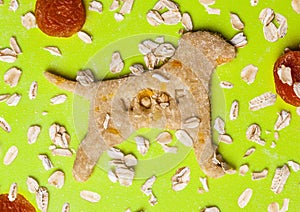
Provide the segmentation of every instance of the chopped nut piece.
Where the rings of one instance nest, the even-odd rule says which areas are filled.
[[[245,46],[247,43],[247,39],[243,32],[239,32],[241,33],[236,34],[230,41],[232,45],[233,45],[237,48],[241,48]]]
[[[289,125],[290,124],[291,116],[290,112],[283,110],[278,114],[278,117],[274,127],[274,130],[279,131],[283,129]]]
[[[171,134],[169,132],[165,131],[161,133],[156,137],[156,141],[161,144],[167,144],[171,143],[173,139]]]
[[[288,84],[290,87],[293,83],[291,72],[291,68],[290,67],[286,67],[283,65],[282,64],[280,68],[278,68],[277,73],[279,77],[279,78],[283,84]]]
[[[62,212],[70,212],[70,204],[68,203],[64,203],[64,205],[62,207]]]
[[[99,202],[101,198],[101,197],[98,193],[86,190],[82,190],[80,193],[80,197],[83,198],[83,199],[93,203]]]
[[[24,16],[21,17],[22,23],[23,26],[28,30],[32,28],[35,28],[36,26],[36,20],[35,15],[31,12],[26,13]]]
[[[292,0],[291,4],[294,11],[299,14],[300,12],[300,1],[298,0]]]
[[[186,31],[190,31],[193,30],[193,25],[191,17],[188,13],[183,13],[182,16],[182,21],[181,19],[182,24]]]
[[[18,154],[18,148],[15,146],[11,146],[7,151],[4,157],[3,162],[4,165],[10,165],[16,158]]]
[[[95,80],[94,76],[91,70],[89,69],[85,69],[87,70],[79,71],[77,72],[76,81],[78,81],[81,85],[86,86],[88,86],[92,85],[92,84]]]
[[[275,194],[280,194],[283,189],[286,182],[290,174],[290,173],[289,169],[287,165],[282,166],[284,167],[280,167],[276,169],[272,182],[271,189]]]
[[[10,68],[4,75],[4,82],[10,86],[11,87],[16,87],[19,81],[22,74],[22,72],[19,68],[13,67],[14,68]]]
[[[249,170],[249,166],[247,164],[243,164],[245,165],[240,166],[239,170],[239,174],[242,176],[246,176],[245,175]]]
[[[241,73],[241,78],[248,84],[252,84],[254,81],[256,77],[257,71],[258,73],[258,68],[255,66],[251,64],[243,68],[242,72]]]
[[[35,80],[34,82],[32,82],[29,90],[29,94],[28,95],[30,100],[32,100],[36,98],[38,89],[38,84]]]
[[[268,171],[267,169],[262,170],[264,171],[258,172],[253,172],[252,175],[252,180],[259,180],[263,179],[267,177]]]
[[[9,97],[6,101],[6,104],[9,106],[17,106],[21,98],[21,95],[20,95],[16,93],[15,93]]]
[[[218,116],[215,120],[214,125],[214,129],[220,134],[225,134],[225,122],[219,117]]]
[[[10,187],[9,193],[8,194],[8,198],[10,202],[12,202],[16,200],[17,196],[17,189],[18,191],[17,183],[13,183]]]
[[[11,132],[11,128],[9,124],[8,124],[4,118],[0,117],[0,126],[3,130],[7,132]]]
[[[176,130],[175,135],[178,141],[179,141],[186,146],[190,147],[193,146],[193,142],[194,143],[192,138],[191,137],[188,133],[188,132],[182,129],[178,129],[180,130]]]
[[[92,42],[92,37],[90,35],[83,31],[79,31],[78,33],[78,37],[85,43],[87,44],[91,44]]]
[[[230,13],[230,18],[232,19],[230,19],[232,27],[237,30],[242,30],[244,29],[244,25],[242,21],[240,19],[238,15],[234,13]]]
[[[38,158],[42,161],[43,167],[46,169],[44,170],[49,170],[53,168],[53,164],[52,163],[48,157],[48,156],[44,154],[40,154],[39,156],[38,154]]]
[[[31,193],[36,193],[38,191],[39,185],[37,181],[33,178],[32,177],[28,177],[26,183],[27,183],[28,191]]]
[[[51,185],[55,186],[55,187],[60,189],[61,188],[63,187],[65,179],[65,174],[61,171],[55,171],[48,179],[48,183]]]
[[[230,120],[236,120],[238,116],[239,110],[239,105],[238,101],[235,100],[235,102],[234,100],[231,106],[230,113]]]
[[[233,88],[233,84],[229,82],[225,81],[221,81],[220,83],[220,87],[222,88],[229,89]]]
[[[290,167],[291,167],[293,171],[298,172],[300,169],[300,164],[296,162],[292,161],[289,161],[287,162]]]
[[[46,212],[48,208],[48,206],[49,196],[48,191],[46,187],[39,187],[36,193],[36,202],[38,206],[38,207],[42,212]]]
[[[253,153],[254,153],[256,149],[253,147],[252,147],[248,149],[245,153],[243,157],[244,158],[249,156]]]
[[[148,152],[150,144],[149,140],[148,140],[145,138],[141,136],[136,136],[135,139],[138,151],[143,155],[144,155]]]
[[[62,56],[62,54],[59,48],[54,46],[47,46],[43,48],[43,49],[47,51],[51,54],[55,56]]]
[[[57,95],[51,98],[50,101],[51,104],[55,105],[64,103],[66,101],[67,97],[65,94],[59,94],[61,95]]]
[[[199,179],[202,185],[203,189],[207,192],[209,191],[207,180],[207,179],[205,176],[204,178],[200,177]]]
[[[31,144],[35,143],[40,133],[41,129],[41,127],[37,125],[32,125],[34,126],[30,126],[27,133],[28,143]]]
[[[17,55],[22,53],[22,51],[16,39],[16,37],[11,37],[10,40],[10,45],[11,49],[16,53],[14,54],[18,54]]]
[[[239,196],[238,200],[238,204],[240,208],[244,208],[249,202],[252,196],[253,191],[251,190],[253,189],[248,188]]]
[[[19,4],[17,0],[10,0],[9,9],[10,10],[14,12],[19,8]]]
[[[272,106],[276,101],[276,94],[274,94],[271,92],[267,92],[250,100],[249,104],[249,108],[251,111],[255,111],[264,108],[268,106]]]
[[[94,0],[95,1],[90,2],[89,5],[89,10],[92,11],[97,12],[101,14],[103,11],[102,12],[103,8],[102,3]]]
[[[183,167],[178,169],[177,170],[174,176],[173,174],[172,181],[172,188],[174,191],[178,191],[182,190],[186,187],[190,180],[190,171],[189,167]]]
[[[114,74],[119,73],[123,70],[124,66],[124,63],[119,52],[114,52],[112,55],[112,57],[110,65],[110,72]]]
[[[220,141],[218,142],[222,142],[226,144],[232,144],[233,140],[232,140],[231,136],[224,134],[219,134],[218,140]]]

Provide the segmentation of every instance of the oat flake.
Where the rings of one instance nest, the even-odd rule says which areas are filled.
[[[3,160],[3,164],[6,165],[10,165],[16,158],[18,154],[18,148],[15,146],[11,146],[6,153]]]
[[[252,194],[253,192],[251,188],[247,188],[239,197],[238,200],[238,204],[240,208],[242,208],[246,207],[250,200],[252,196]]]

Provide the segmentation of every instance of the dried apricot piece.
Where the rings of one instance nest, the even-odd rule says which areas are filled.
[[[285,54],[278,58],[274,66],[274,70],[273,71],[275,84],[276,88],[276,92],[280,95],[283,100],[288,103],[295,106],[300,106],[300,51],[289,51],[285,53]]]
[[[32,204],[23,196],[20,194],[18,194],[16,199],[13,201],[9,201],[8,194],[1,194],[0,197],[0,211],[3,212],[9,212],[13,211],[24,212],[36,212],[36,210]]]
[[[85,22],[86,16],[84,6],[82,0],[37,0],[35,8],[36,21],[39,28],[45,33],[50,36],[63,37],[68,37],[79,31],[82,27]]]

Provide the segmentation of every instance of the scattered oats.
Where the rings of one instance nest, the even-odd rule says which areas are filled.
[[[30,100],[32,100],[36,98],[38,89],[38,83],[35,81],[34,80],[31,84],[29,91],[29,94],[28,95]]]
[[[276,94],[274,94],[271,92],[266,92],[261,95],[256,97],[251,100],[250,99],[249,105],[249,109],[252,111],[256,111],[260,109],[264,108],[268,106],[272,106],[276,101]]]
[[[14,161],[18,154],[18,148],[15,146],[11,146],[6,153],[3,160],[3,164],[5,165],[9,165]]]
[[[255,66],[251,64],[249,65],[248,65],[242,69],[241,74],[241,78],[248,84],[252,84],[254,81],[256,77],[258,71],[258,67]]]
[[[149,69],[147,70],[153,70],[156,65],[157,65],[158,61],[157,57],[154,57],[156,56],[152,53],[148,53],[148,54],[144,56],[144,60],[147,68]]]
[[[62,56],[62,54],[59,48],[54,46],[47,46],[43,48],[43,49],[47,51],[51,54],[55,56]]]
[[[33,178],[31,177],[27,177],[27,181],[26,182],[28,189],[29,192],[32,193],[36,193],[38,191],[39,185],[37,181]]]
[[[54,148],[52,149],[51,150],[52,154],[55,156],[70,157],[73,155],[72,151],[70,149],[64,148],[56,148],[55,144],[54,146],[53,144]]]
[[[15,93],[9,97],[6,101],[6,104],[9,106],[17,106],[21,98],[21,95],[20,95],[16,93]]]
[[[231,136],[224,134],[219,134],[218,138],[219,142],[222,142],[226,144],[232,144],[233,140],[232,140]]]
[[[55,171],[48,179],[48,183],[51,185],[55,186],[56,188],[61,189],[63,187],[65,179],[65,174],[61,171]]]
[[[118,0],[113,0],[113,1],[109,9],[111,11],[117,10],[120,6],[120,1]]]
[[[28,143],[31,144],[35,143],[40,133],[41,129],[41,127],[37,125],[32,125],[34,126],[30,126],[27,133]]]
[[[95,80],[94,76],[91,70],[90,69],[86,69],[86,70],[79,71],[77,72],[76,81],[78,81],[81,85],[85,86],[89,86],[92,85],[92,84]]]
[[[207,5],[204,5],[205,8],[207,13],[210,14],[216,15],[220,15],[221,11],[221,10],[216,8],[212,8]]]
[[[119,22],[123,21],[124,19],[124,15],[119,13],[115,13],[114,16],[115,20]]]
[[[295,82],[293,86],[293,90],[297,97],[300,98],[300,83],[299,82]]]
[[[62,212],[70,212],[70,204],[68,203],[64,203],[64,205],[62,207]]]
[[[51,151],[57,148],[54,144],[52,144],[47,148]]]
[[[280,194],[283,189],[286,182],[290,174],[290,172],[288,167],[286,164],[282,167],[280,167],[276,169],[272,182],[271,189],[275,194]]]
[[[142,186],[141,189],[142,192],[148,196],[153,195],[152,188],[153,185],[157,178],[155,177],[157,176],[153,176],[149,178],[148,178]]]
[[[139,51],[144,55],[146,55],[150,53],[156,49],[159,45],[158,43],[154,42],[151,40],[146,40],[142,42],[143,43],[138,44]]]
[[[18,188],[17,183],[13,183],[12,185],[11,183],[10,189],[8,194],[8,198],[10,202],[12,202],[16,200],[17,196]]]
[[[280,65],[282,66],[278,68],[277,73],[279,77],[279,78],[283,84],[288,84],[290,87],[293,83],[291,72],[291,68],[289,67],[285,67],[284,65]]]
[[[221,167],[226,174],[235,174],[236,172],[236,170],[234,169],[228,164],[224,162],[220,162]]]
[[[19,4],[17,0],[10,0],[9,9],[10,10],[14,12],[19,8]]]
[[[70,136],[67,132],[65,128],[66,127],[61,126],[58,124],[55,123],[51,125],[49,129],[49,135],[52,142],[57,146],[63,148],[68,148],[70,141]]]
[[[256,124],[253,124],[249,126],[246,132],[246,138],[251,141],[255,142],[263,146],[265,145],[265,141],[260,138],[261,132],[260,126]]]
[[[90,44],[92,43],[92,37],[90,35],[83,31],[79,31],[78,33],[78,37],[85,43]]]
[[[207,180],[207,179],[205,176],[204,178],[200,177],[199,179],[202,185],[203,189],[207,192],[209,191]]]
[[[176,49],[175,48],[172,44],[168,43],[162,43],[164,44],[160,44],[154,51],[155,52],[153,52],[156,57],[161,58],[168,58],[172,57],[175,53]]]
[[[300,0],[292,0],[291,4],[294,11],[299,14],[300,12]]]
[[[233,88],[233,84],[231,82],[225,81],[221,81],[220,83],[220,87],[223,88],[228,89],[232,89]]]
[[[274,11],[270,8],[266,8],[262,10],[259,15],[259,19],[264,26],[265,26],[271,23],[275,16],[275,15]]]
[[[182,17],[180,12],[178,11],[174,11],[168,10],[170,11],[167,11],[161,14],[162,20],[163,18],[163,23],[167,25],[175,25],[179,23],[181,21]]]
[[[85,200],[90,202],[95,203],[100,201],[101,197],[98,193],[86,190],[82,190],[80,193],[80,197]]]
[[[289,203],[290,199],[286,198],[284,198],[282,207],[280,211],[280,212],[284,212],[288,211],[289,207]]]
[[[277,142],[279,138],[279,132],[275,131],[274,134],[274,138]]]
[[[134,1],[135,0],[124,0],[123,6],[121,8],[119,13],[123,15],[125,14],[129,14],[131,12]]]
[[[147,14],[146,17],[149,24],[153,26],[157,26],[163,23],[164,23],[164,21],[162,17],[158,11],[154,10],[150,10]]]
[[[184,120],[183,125],[185,128],[191,128],[189,129],[195,128],[199,126],[201,121],[199,117],[195,116],[192,116]]]
[[[287,162],[290,167],[291,167],[294,172],[298,172],[300,169],[300,164],[296,162],[292,161],[289,161]]]
[[[17,57],[16,53],[11,49],[9,48],[3,48],[5,49],[0,49],[0,61],[6,62],[8,63],[12,63],[16,61]]]
[[[250,0],[251,7],[252,6],[257,6],[257,5],[259,1],[260,0]]]
[[[277,147],[276,146],[276,144],[273,140],[270,147],[273,148]]]
[[[220,212],[219,208],[217,207],[208,207],[210,208],[206,208],[202,211],[200,212]]]
[[[103,128],[106,129],[107,129],[109,124],[110,118],[111,118],[109,114],[108,113],[105,115],[105,119],[103,123]]]
[[[267,25],[263,26],[263,31],[265,39],[270,42],[274,42],[278,40],[279,37],[278,36],[277,29],[275,25],[275,24],[272,23],[272,22]]]
[[[28,30],[32,28],[35,28],[36,26],[36,20],[35,16],[32,12],[28,12],[23,16],[21,17],[22,25]]]
[[[279,131],[283,129],[288,126],[289,126],[291,118],[291,116],[290,112],[283,110],[279,113],[278,112],[278,117],[274,127],[274,130]]]
[[[3,130],[7,132],[11,132],[11,128],[9,124],[8,124],[4,118],[0,117],[0,126]]]
[[[154,7],[155,10],[160,10],[167,9],[171,11],[179,11],[178,5],[172,1],[168,0],[160,0],[159,3],[158,1]]]
[[[36,193],[36,201],[38,208],[39,209],[43,212],[46,212],[48,210],[48,206],[49,196],[48,191],[46,187],[39,187]]]
[[[53,168],[53,164],[52,163],[48,157],[48,156],[44,154],[40,154],[39,156],[38,154],[38,158],[42,161],[43,167],[46,169],[44,170],[49,170]]]
[[[238,204],[240,208],[244,208],[249,202],[252,196],[253,190],[249,188],[248,188],[239,196],[238,200]]]
[[[217,117],[214,122],[214,129],[220,134],[225,134],[225,122],[219,117]]]
[[[133,177],[134,179],[134,174],[135,174],[133,169],[132,168],[117,166],[115,171],[116,175],[118,178],[120,185],[124,186],[128,186],[132,185]]]
[[[110,64],[110,72],[114,74],[119,73],[121,72],[124,67],[124,63],[119,52],[114,52],[112,55],[111,61]]]
[[[279,204],[277,202],[273,202],[269,204],[268,207],[268,212],[279,212],[280,211]]]
[[[131,66],[130,65],[129,70],[130,70],[132,74],[137,76],[140,75],[145,72],[144,68],[142,64],[135,64]]]
[[[188,13],[183,13],[182,16],[182,21],[181,19],[182,25],[185,29],[187,31],[192,31],[193,29],[193,25],[191,17]]]
[[[167,83],[169,82],[169,79],[166,77],[160,74],[156,73],[155,73],[151,75],[153,76],[152,77],[160,81],[160,82]]]
[[[266,178],[268,174],[268,170],[266,169],[262,170],[264,171],[258,172],[253,172],[252,175],[252,180],[260,180]]]
[[[236,120],[238,116],[239,112],[239,102],[235,100],[235,102],[234,100],[231,106],[230,113],[230,120]]]
[[[231,17],[230,21],[233,28],[234,29],[239,30],[243,30],[244,28],[244,24],[240,19],[238,15],[234,13],[230,13],[230,19]]]
[[[189,134],[188,133],[188,132],[182,129],[178,129],[180,130],[176,130],[175,135],[175,136],[178,140],[179,141],[186,146],[190,147],[193,146],[193,140]]]
[[[111,170],[109,170],[108,173],[108,178],[109,178],[111,182],[116,183],[118,180],[118,178],[115,173]]]
[[[131,154],[126,154],[128,155],[124,156],[124,162],[127,167],[132,167],[136,166],[138,162],[136,158]]]
[[[111,148],[108,150],[107,151],[108,156],[112,158],[112,159],[116,159],[123,160],[124,156],[124,155],[119,149],[113,148]]]
[[[178,150],[177,147],[173,146],[169,146],[165,144],[161,144],[162,148],[163,148],[164,152],[169,153],[171,153],[176,154]]]
[[[247,164],[243,164],[245,165],[240,166],[239,171],[239,175],[244,176],[245,176],[245,175],[249,170],[249,166]]]
[[[4,102],[11,96],[9,94],[0,94],[0,102]]]
[[[153,206],[157,204],[158,202],[156,197],[152,194],[150,194],[150,198],[148,202],[149,202],[151,206]]]
[[[161,44],[165,42],[164,36],[159,36],[155,38],[155,42],[159,44]]]
[[[278,38],[283,38],[287,33],[288,26],[287,23],[287,19],[282,15],[278,13],[275,13],[275,19],[279,25],[277,29]]]
[[[248,149],[243,156],[243,158],[245,158],[249,156],[253,153],[254,153],[256,149],[254,148],[256,147],[252,147]]]
[[[143,156],[148,152],[150,144],[149,140],[141,136],[136,136],[135,139],[137,147],[137,149]]]
[[[57,95],[51,98],[50,101],[51,104],[55,105],[64,103],[66,101],[67,97],[65,94],[59,94],[61,95]]]
[[[103,8],[102,3],[94,0],[95,1],[90,2],[89,5],[89,10],[92,11],[97,12],[101,14],[103,12]]]
[[[233,45],[237,48],[241,48],[245,46],[247,43],[247,39],[243,32],[241,32],[235,35],[234,36],[230,41],[232,45]]]
[[[171,133],[170,133],[166,131],[165,131],[161,133],[156,137],[155,141],[156,140],[159,144],[167,144],[171,143],[173,139]]]
[[[177,169],[177,170],[175,174],[172,178],[172,189],[175,191],[179,191],[184,189],[188,184],[190,180],[190,168],[188,167],[184,167]]]
[[[18,54],[17,55],[22,53],[22,51],[16,39],[16,37],[11,37],[10,40],[10,45],[11,49],[16,53],[14,54]]]
[[[211,5],[215,4],[215,1],[217,0],[199,0],[199,3],[203,5]]]
[[[10,86],[11,87],[16,87],[19,81],[22,74],[22,72],[19,68],[13,67],[9,69],[4,75],[4,82]]]

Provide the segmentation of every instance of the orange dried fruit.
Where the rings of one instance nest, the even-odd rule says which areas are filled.
[[[10,212],[14,211],[19,212],[36,212],[36,210],[34,206],[23,196],[20,194],[18,194],[16,199],[13,202],[9,201],[8,194],[1,194],[0,197],[0,211],[3,212]]]
[[[50,36],[63,37],[69,37],[80,30],[85,22],[86,17],[84,5],[82,0],[37,0],[35,8],[36,21],[39,28],[45,33]]]
[[[289,104],[296,106],[300,106],[300,95],[299,97],[300,87],[300,51],[289,51],[285,53],[285,54],[278,58],[274,66],[273,75],[274,73],[274,78],[276,89],[277,94],[286,102]]]

